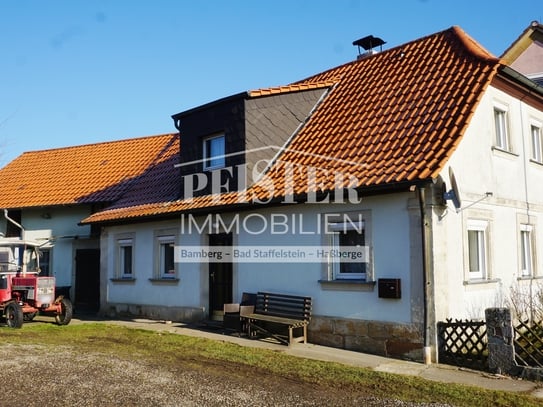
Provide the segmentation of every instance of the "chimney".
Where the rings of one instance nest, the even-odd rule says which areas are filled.
[[[387,43],[378,37],[374,37],[372,34],[363,38],[357,40],[352,43],[354,46],[358,46],[358,53],[357,60],[359,60],[375,54],[376,53],[382,51],[382,45]],[[374,47],[379,47],[379,51],[375,50],[374,51]],[[366,52],[360,52],[362,47]]]

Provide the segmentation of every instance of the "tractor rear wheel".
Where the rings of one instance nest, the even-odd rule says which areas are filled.
[[[70,300],[66,298],[62,298],[60,301],[61,310],[60,314],[55,315],[55,320],[58,325],[68,325],[70,322],[72,318],[73,314],[73,309],[72,304]]]
[[[23,312],[22,308],[19,304],[15,302],[10,302],[12,303],[7,304],[4,311],[6,320],[8,327],[13,328],[21,328],[23,324]]]

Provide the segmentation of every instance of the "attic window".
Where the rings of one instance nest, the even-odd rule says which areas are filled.
[[[225,138],[224,134],[208,137],[203,140],[203,166],[204,170],[210,170],[219,168],[223,168],[225,165]]]

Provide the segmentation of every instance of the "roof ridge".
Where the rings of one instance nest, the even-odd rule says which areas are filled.
[[[318,89],[329,87],[334,85],[339,79],[338,77],[337,79],[321,80],[317,81],[313,81],[302,83],[293,83],[286,85],[282,85],[255,89],[248,91],[248,96],[253,97],[268,96],[273,94],[295,92]]]
[[[148,139],[173,136],[177,134],[175,131],[171,133],[167,133],[155,135],[136,137],[132,137],[124,139],[112,140],[105,141],[92,143],[88,143],[77,145],[66,146],[62,147],[58,147],[27,151],[23,152],[19,157],[29,154],[34,154],[46,152],[50,152],[66,150],[70,150],[87,147],[103,145],[108,145],[127,142],[148,140]]]
[[[396,52],[409,45],[426,41],[430,38],[449,33],[455,35],[472,55],[487,62],[503,62],[500,58],[495,56],[470,36],[461,28],[455,25],[440,31],[435,32],[397,45],[385,50],[376,53],[366,58],[358,59],[353,60],[314,74],[296,82],[293,82],[289,85],[297,85],[303,83],[310,83],[319,82],[313,79],[325,76],[329,73],[335,71],[341,71],[350,65],[362,63],[370,58],[381,56]],[[338,74],[335,78],[336,82],[340,80],[342,75]]]
[[[469,51],[476,56],[486,61],[491,62],[501,62],[500,58],[495,56],[487,50],[478,42],[470,36],[460,27],[455,25],[448,29],[455,34],[462,42],[467,49]]]

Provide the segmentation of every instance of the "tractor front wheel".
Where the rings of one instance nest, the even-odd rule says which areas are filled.
[[[70,322],[72,318],[73,314],[73,309],[72,304],[70,300],[66,298],[62,298],[60,301],[61,312],[59,314],[55,315],[55,320],[58,325],[68,325]]]
[[[7,304],[4,311],[6,320],[8,327],[13,328],[21,328],[23,324],[23,312],[22,308],[19,304],[15,302],[10,302],[12,303]]]

